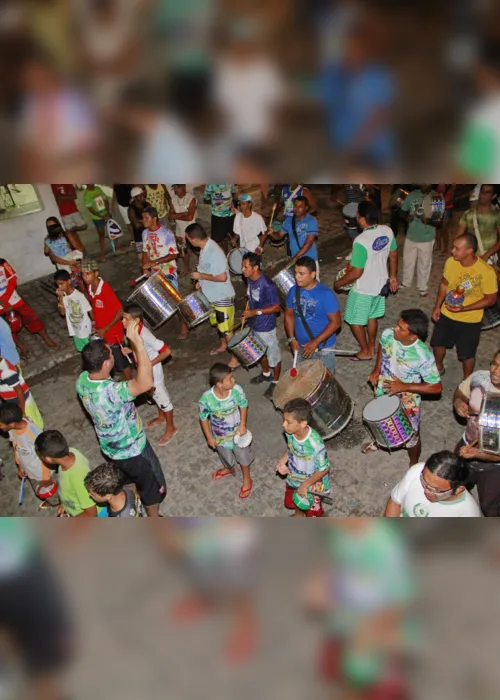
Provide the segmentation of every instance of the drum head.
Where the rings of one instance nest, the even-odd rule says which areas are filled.
[[[228,255],[228,264],[230,271],[234,274],[242,274],[242,267],[243,257],[247,250],[243,248],[234,248]]]
[[[381,396],[370,401],[363,410],[363,419],[370,422],[377,422],[391,416],[398,408],[400,404],[400,399],[396,396]]]
[[[299,495],[297,490],[295,490],[292,499],[295,505],[301,510],[305,511],[310,510],[314,503],[314,496],[310,493],[305,497]]]
[[[233,348],[238,345],[248,336],[251,331],[252,330],[248,327],[237,331],[228,342],[228,349]]]
[[[357,217],[358,209],[358,203],[352,202],[343,207],[342,214],[343,212],[344,217],[349,218],[355,218]]]
[[[326,371],[324,364],[321,360],[307,360],[297,365],[297,376],[292,378],[289,372],[285,372],[282,376],[277,385],[273,395],[273,402],[277,408],[282,409],[288,401],[297,398],[306,398],[314,392],[321,382]]]

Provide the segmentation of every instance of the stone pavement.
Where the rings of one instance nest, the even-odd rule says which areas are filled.
[[[237,370],[237,380],[247,392],[250,404],[249,427],[253,434],[256,459],[253,467],[254,489],[248,501],[239,501],[238,494],[241,477],[212,484],[210,475],[219,465],[217,456],[207,447],[199,426],[197,410],[197,399],[208,386],[208,370],[213,361],[207,352],[216,340],[215,333],[206,322],[193,331],[186,342],[177,341],[178,321],[172,318],[157,333],[172,347],[173,357],[165,366],[166,381],[174,403],[176,424],[181,429],[170,445],[157,450],[167,478],[169,494],[163,506],[163,513],[174,516],[214,515],[283,516],[287,514],[282,504],[284,484],[275,474],[275,462],[285,448],[280,415],[262,395],[263,389],[248,382],[259,370]],[[333,479],[331,515],[373,516],[382,513],[391,488],[407,469],[408,461],[406,451],[381,452],[363,456],[359,450],[368,433],[361,421],[362,408],[373,396],[366,380],[374,364],[352,362],[348,357],[338,357],[337,362],[337,378],[355,402],[354,418],[345,431],[327,443]],[[83,451],[94,466],[102,461],[94,431],[76,397],[74,387],[79,371],[79,358],[73,350],[71,341],[65,340],[64,351],[70,358],[29,381],[48,428],[59,428],[73,445]],[[462,377],[460,366],[453,351],[447,356],[443,395],[440,400],[423,400],[423,458],[440,449],[453,448],[463,431],[452,414],[451,396]],[[322,207],[320,216],[322,281],[331,287],[337,271],[346,264],[339,256],[347,252],[348,240],[341,232],[341,217],[338,209]],[[5,461],[0,500],[0,514],[5,515],[37,515],[37,501],[29,492],[22,507],[17,506],[18,481],[7,441],[0,441],[0,455]],[[394,325],[402,308],[421,307],[430,315],[445,258],[435,256],[433,266],[430,295],[422,300],[415,289],[404,289],[388,300],[386,315],[380,325],[380,330]],[[112,283],[123,300],[129,295],[128,281],[139,274],[135,256],[131,253],[116,257],[103,265],[103,277]],[[65,338],[65,322],[59,319],[48,293],[29,296],[32,288],[22,291],[26,299],[42,314],[50,329],[61,338]],[[485,369],[499,343],[498,329],[482,333],[476,367]],[[279,332],[285,370],[290,368],[291,360],[280,319]],[[355,347],[349,328],[344,326],[339,336],[338,347],[350,348]],[[145,421],[155,414],[156,408],[145,404],[139,408]],[[283,257],[282,249],[269,250],[266,261]],[[237,282],[238,304],[242,308],[243,284]],[[158,428],[149,432],[153,445],[162,432]],[[189,280],[181,279],[181,287],[186,294],[190,288]],[[45,362],[49,353],[37,347]],[[345,306],[346,295],[340,295],[341,307]]]

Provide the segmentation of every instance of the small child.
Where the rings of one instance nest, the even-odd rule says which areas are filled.
[[[322,517],[324,513],[319,497],[315,495],[313,505],[307,510],[302,510],[292,501],[296,490],[299,496],[306,497],[308,492],[320,492],[326,495],[330,493],[329,470],[329,461],[323,440],[317,431],[313,430],[309,425],[311,418],[311,407],[305,399],[297,398],[286,403],[283,410],[284,419],[283,424],[288,444],[287,452],[280,458],[277,464],[277,469],[280,474],[287,475],[284,506],[288,509],[295,510],[293,517]]]
[[[57,288],[58,306],[58,310],[61,316],[65,316],[70,337],[73,337],[74,343],[78,352],[81,352],[88,343],[92,332],[92,308],[87,298],[79,291],[74,288],[71,281],[71,277],[69,272],[65,270],[58,270],[54,276],[55,283]]]
[[[240,466],[243,477],[243,483],[239,493],[239,499],[247,499],[252,491],[253,482],[250,476],[250,466],[254,458],[253,452],[250,446],[244,447],[237,446],[234,439],[237,434],[243,436],[247,431],[248,401],[242,387],[236,384],[231,368],[227,364],[217,363],[211,367],[209,378],[211,388],[202,395],[199,402],[199,413],[201,426],[209,447],[216,450],[224,466],[212,474],[212,480],[217,481],[229,475],[234,476],[234,467],[237,462]]]
[[[145,517],[143,505],[133,485],[125,485],[128,477],[117,467],[110,463],[102,463],[86,475],[84,482],[89,494],[96,503],[107,505],[108,517]]]
[[[59,487],[58,492],[60,503],[57,515],[60,517],[66,514],[72,517],[106,517],[107,513],[105,508],[98,508],[85,487],[84,480],[90,469],[89,463],[85,456],[78,450],[74,448],[70,448],[64,436],[57,430],[46,430],[37,437],[35,444],[37,454],[45,463],[55,470],[59,467],[58,482]]]
[[[171,350],[164,342],[155,337],[151,331],[144,325],[142,309],[135,304],[128,304],[125,308],[123,318],[123,325],[126,330],[135,319],[140,319],[139,332],[153,367],[154,388],[153,399],[158,407],[158,417],[149,421],[146,427],[153,427],[166,422],[166,432],[158,442],[158,446],[166,446],[179,430],[174,423],[174,415],[173,406],[168,392],[165,386],[165,382],[162,362],[171,356]],[[132,350],[124,347],[122,351],[125,355],[132,354]]]
[[[30,420],[23,417],[23,412],[17,403],[2,403],[0,407],[0,430],[8,432],[20,478],[26,477],[37,482],[48,482],[52,479],[50,470],[40,459],[35,450],[35,440],[43,431]]]

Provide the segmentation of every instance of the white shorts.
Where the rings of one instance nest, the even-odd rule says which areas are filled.
[[[267,345],[266,356],[268,360],[270,368],[276,367],[281,361],[281,355],[277,335],[277,330],[276,329],[266,332],[255,331],[259,336]]]
[[[153,367],[154,389],[152,397],[160,410],[166,412],[173,411],[173,406],[169,394],[165,386],[163,368],[161,362]]]
[[[72,214],[61,217],[64,229],[69,232],[72,228],[86,226],[86,223],[82,216],[79,212],[77,212]]]
[[[119,210],[125,224],[129,225],[130,221],[128,213],[128,207],[124,207],[118,204],[117,205]]]

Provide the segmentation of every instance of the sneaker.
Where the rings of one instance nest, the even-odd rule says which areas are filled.
[[[260,373],[260,374],[250,380],[250,383],[254,385],[266,382],[271,382],[272,380],[272,374],[268,375],[270,376],[265,376],[264,374]]]
[[[269,386],[264,393],[264,397],[268,399],[272,399],[277,384],[273,382]]]

